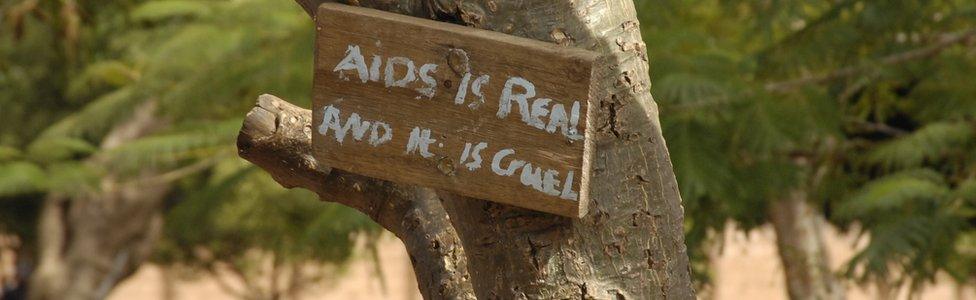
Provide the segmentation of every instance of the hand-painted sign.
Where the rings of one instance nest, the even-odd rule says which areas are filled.
[[[586,211],[591,142],[587,112],[591,89],[591,71],[598,57],[596,53],[482,30],[339,4],[323,4],[318,10],[314,84],[313,141],[315,157],[336,168],[372,177],[452,191],[458,194],[571,217],[581,216]]]

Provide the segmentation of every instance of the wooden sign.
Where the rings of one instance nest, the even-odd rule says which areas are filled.
[[[586,213],[591,143],[588,112],[591,89],[591,71],[599,56],[594,52],[511,36],[499,33],[357,7],[328,3],[320,6],[316,17],[317,27],[312,138],[316,157],[336,168],[371,177],[447,190],[463,195],[571,217],[578,217]]]

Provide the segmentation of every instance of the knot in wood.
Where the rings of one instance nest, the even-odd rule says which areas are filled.
[[[559,28],[555,28],[549,33],[554,42],[560,45],[569,45],[573,42],[573,38],[566,33],[563,29]]]
[[[445,175],[449,176],[453,176],[456,171],[456,167],[452,158],[446,157],[442,157],[438,162],[437,167],[439,171]]]
[[[447,59],[448,63],[453,71],[458,75],[462,75],[469,72],[470,69],[469,64],[469,58],[466,52],[463,49],[453,48],[448,50]]]

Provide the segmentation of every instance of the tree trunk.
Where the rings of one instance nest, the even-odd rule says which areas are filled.
[[[175,270],[168,267],[160,267],[160,284],[161,288],[160,299],[165,300],[176,300],[178,295],[177,292],[177,288],[178,278]]]
[[[30,298],[35,299],[103,299],[123,279],[130,275],[147,258],[161,231],[162,219],[161,204],[170,187],[169,183],[139,180],[155,175],[150,169],[141,174],[126,180],[107,175],[101,182],[99,190],[69,197],[55,194],[48,195],[43,206],[39,223],[39,265],[30,282]],[[155,103],[151,100],[137,109],[132,119],[119,125],[103,140],[102,149],[111,149],[123,143],[143,136],[157,128],[159,122],[155,117]]]
[[[417,16],[453,22],[530,38],[590,49],[605,54],[605,62],[594,78],[600,85],[592,106],[600,126],[596,127],[596,155],[591,183],[591,205],[589,214],[581,219],[571,219],[439,192],[447,216],[441,217],[439,212],[427,215],[448,220],[464,248],[465,258],[441,257],[455,265],[466,262],[475,295],[485,299],[571,298],[594,299],[629,299],[694,298],[682,228],[683,211],[668,153],[660,129],[657,107],[650,95],[646,53],[640,34],[633,3],[629,0],[528,0],[524,1],[380,0],[359,0],[351,3]],[[263,167],[276,176],[294,176],[296,165],[283,164],[272,157],[298,150],[287,155],[312,160],[309,150],[270,145],[270,149],[249,153],[245,157]],[[324,177],[311,177],[282,184],[317,189]],[[441,298],[425,290],[426,286],[437,285],[418,277],[422,292],[428,299]],[[434,266],[415,264],[417,275],[427,272],[444,273]],[[297,0],[309,12],[314,12],[319,0]],[[305,124],[294,125],[283,122],[279,126],[310,126],[305,119]],[[406,240],[411,256],[430,253],[415,253]],[[409,231],[424,230],[420,228],[405,228]]]
[[[769,214],[776,234],[778,250],[784,270],[789,295],[792,300],[808,299],[812,300],[835,299],[845,299],[844,290],[830,270],[828,255],[821,230],[824,222],[818,213],[807,202],[807,195],[805,191],[793,190],[787,198],[772,202],[769,208]]]

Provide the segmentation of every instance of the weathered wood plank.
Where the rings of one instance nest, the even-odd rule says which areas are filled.
[[[592,141],[588,111],[591,95],[591,74],[599,55],[593,52],[471,28],[339,4],[323,4],[318,9],[312,137],[316,158],[342,170],[392,181],[421,185],[455,192],[459,194],[576,218],[586,212]]]

